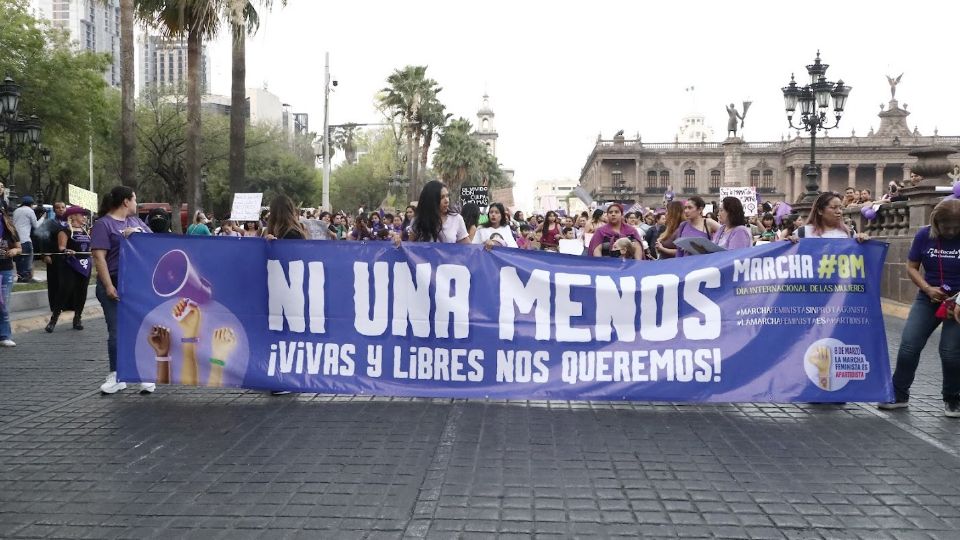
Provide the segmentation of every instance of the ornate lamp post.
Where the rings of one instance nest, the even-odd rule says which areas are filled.
[[[21,87],[8,75],[0,85],[0,152],[8,162],[8,174],[7,178],[11,201],[15,202],[14,170],[16,161],[24,151],[27,144],[31,144],[35,149],[39,147],[42,128],[42,122],[35,114],[25,118],[18,114],[21,94]],[[49,160],[45,155],[44,159]]]
[[[801,203],[812,204],[819,194],[819,169],[816,163],[816,135],[818,131],[824,131],[838,127],[849,94],[852,88],[839,79],[836,83],[826,80],[825,75],[828,65],[821,63],[819,50],[814,62],[806,67],[811,82],[801,87],[797,85],[792,74],[790,84],[782,89],[788,123],[791,128],[810,132],[810,163],[804,167],[804,173],[807,179],[806,188]],[[834,124],[830,127],[827,116],[832,97],[835,120]],[[794,125],[793,117],[799,102],[801,115],[799,125]]]

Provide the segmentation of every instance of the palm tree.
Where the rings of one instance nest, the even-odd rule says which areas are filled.
[[[386,79],[389,86],[383,89],[380,97],[381,105],[392,111],[393,117],[398,118],[404,123],[403,129],[407,145],[406,157],[407,161],[407,175],[410,179],[411,197],[415,198],[419,192],[418,163],[420,143],[424,135],[420,122],[420,111],[424,104],[436,100],[436,95],[441,89],[434,80],[426,78],[426,66],[408,66],[396,70]]]
[[[445,112],[445,107],[440,101],[436,99],[436,95],[441,89],[437,88],[433,95],[421,105],[419,122],[416,126],[422,134],[422,145],[420,148],[418,178],[422,175],[422,171],[426,171],[429,157],[429,151],[434,136],[447,122],[453,115]]]
[[[245,157],[247,110],[245,91],[246,82],[245,49],[245,40],[247,33],[253,34],[259,29],[259,14],[250,0],[229,0],[227,15],[232,31],[232,80],[231,99],[229,181],[231,192],[236,193],[245,190]],[[260,0],[260,5],[265,9],[271,9],[272,0]],[[283,7],[288,2],[281,0]]]
[[[470,181],[470,184],[492,186],[501,179],[502,174],[494,156],[490,154],[485,146],[471,136],[472,127],[469,121],[463,118],[450,121],[439,138],[439,145],[434,157],[433,164],[440,177],[448,186],[452,193],[457,193],[460,187]]]
[[[133,188],[137,186],[136,172],[137,168],[136,159],[136,150],[137,138],[135,118],[135,97],[134,40],[133,32],[135,4],[134,0],[120,0],[120,16],[121,82],[121,180],[122,184]]]
[[[140,18],[148,22],[168,37],[177,38],[187,38],[187,111],[186,162],[188,215],[193,215],[200,206],[201,197],[200,166],[201,90],[200,86],[201,78],[202,46],[204,40],[214,39],[219,29],[221,8],[223,0],[137,0],[137,10]]]

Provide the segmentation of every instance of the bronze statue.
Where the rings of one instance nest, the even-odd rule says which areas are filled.
[[[733,137],[737,137],[737,121],[740,120],[740,128],[743,128],[745,116],[749,107],[752,102],[748,101],[743,101],[743,113],[740,114],[733,103],[726,107],[728,115],[728,137],[731,131]]]
[[[899,83],[902,77],[903,73],[895,78],[888,76],[886,76],[890,85],[891,95],[891,99],[895,99],[896,87]]]

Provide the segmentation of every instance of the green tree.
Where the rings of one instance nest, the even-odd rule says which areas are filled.
[[[427,66],[408,66],[395,70],[387,79],[388,86],[382,90],[378,99],[381,105],[392,117],[401,121],[406,143],[405,157],[407,168],[407,177],[411,179],[411,195],[419,192],[421,182],[418,167],[422,152],[429,152],[429,143],[432,139],[434,129],[443,125],[443,120],[436,122],[438,118],[446,118],[443,113],[443,106],[437,100],[437,95],[442,89],[435,80],[426,77]],[[420,147],[427,132],[428,122],[433,122],[427,142],[425,149]]]
[[[259,29],[259,15],[252,2],[245,0],[229,0],[227,15],[232,31],[232,75],[231,94],[229,175],[231,189],[238,193],[243,185],[246,166],[245,140],[247,119],[247,106],[245,93],[246,83],[246,50],[245,46],[247,33],[253,34]],[[259,4],[265,9],[271,9],[272,0],[260,0]],[[286,0],[282,0],[282,5],[286,5]]]
[[[136,146],[137,142],[135,114],[135,70],[134,63],[135,49],[134,38],[135,0],[120,0],[120,27],[121,37],[120,41],[121,57],[121,96],[122,101],[121,114],[121,180],[124,185],[137,188],[137,179],[135,175],[137,167],[136,158]]]
[[[187,126],[186,149],[187,199],[190,216],[201,206],[201,165],[200,161],[201,111],[201,54],[203,41],[214,38],[218,33],[223,0],[137,0],[138,15],[169,38],[187,38]]]
[[[343,164],[331,173],[331,202],[334,209],[351,212],[361,206],[372,209],[377,207],[390,197],[389,182],[398,170],[398,161],[394,136],[388,128],[366,136],[361,134],[361,138],[369,138],[367,145],[369,151],[359,158],[355,164]]]
[[[36,115],[43,120],[42,143],[51,149],[53,158],[45,181],[35,186],[30,185],[31,173],[27,166],[31,159],[37,160],[36,150],[28,147],[18,156],[24,166],[16,167],[14,179],[7,178],[7,161],[0,170],[8,186],[12,185],[23,191],[31,188],[55,195],[60,193],[48,185],[51,178],[69,181],[78,174],[77,162],[71,160],[78,149],[88,150],[91,134],[103,129],[109,119],[103,74],[111,62],[108,55],[74,51],[65,33],[31,17],[26,0],[9,0],[0,4],[0,74],[9,74],[21,87],[19,114],[23,116]]]
[[[462,185],[483,185],[497,187],[503,184],[503,174],[494,157],[489,153],[484,145],[471,136],[472,127],[469,121],[462,117],[450,122],[444,129],[439,138],[439,145],[434,157],[433,164],[442,181],[446,183],[452,193],[457,193]]]

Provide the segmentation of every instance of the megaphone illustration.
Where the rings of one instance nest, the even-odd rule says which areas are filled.
[[[162,297],[173,297],[186,298],[199,305],[205,304],[212,299],[212,287],[209,281],[199,275],[184,251],[176,249],[165,253],[158,262],[153,275],[152,282],[155,293]]]

